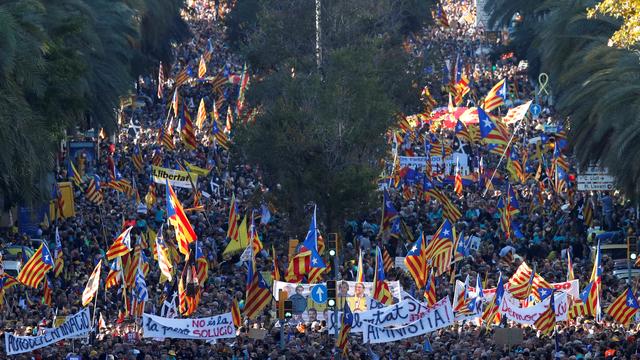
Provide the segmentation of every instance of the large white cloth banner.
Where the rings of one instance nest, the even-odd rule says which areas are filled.
[[[387,328],[367,323],[365,331],[363,333],[363,342],[373,344],[397,341],[426,334],[453,324],[454,320],[451,304],[448,297],[441,300],[432,307],[427,309],[425,313],[418,320],[401,327],[391,328]]]
[[[533,325],[540,315],[549,308],[550,298],[548,298],[541,302],[533,306],[524,308],[520,307],[520,301],[514,298],[506,291],[500,307],[500,313],[505,315],[508,319],[521,324],[529,325]],[[566,321],[569,308],[567,294],[562,292],[556,292],[554,295],[554,308],[556,315],[556,321]]]
[[[68,338],[72,338],[87,334],[91,329],[90,313],[88,308],[85,308],[72,316],[68,316],[65,322],[58,327],[54,328],[42,335],[38,336],[16,336],[10,333],[5,333],[5,348],[8,355],[18,354],[28,352],[51,345],[57,342]]]
[[[367,324],[371,324],[382,327],[397,325],[404,325],[413,322],[428,313],[429,308],[415,299],[407,297],[402,301],[392,305],[362,312],[357,312],[353,313],[353,322],[351,332],[354,333],[364,332],[367,328]],[[331,334],[335,333],[335,328],[340,326],[334,326],[334,319],[333,312],[329,312],[329,316],[327,320],[327,326]],[[343,312],[339,312],[340,317]],[[338,320],[338,325],[341,323]]]
[[[203,318],[186,319],[166,318],[149,314],[143,314],[143,337],[162,338],[194,339],[209,340],[231,338],[236,337],[236,330],[232,320],[232,316],[230,312],[211,317]]]

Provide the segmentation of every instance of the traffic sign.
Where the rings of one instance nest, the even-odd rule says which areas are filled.
[[[311,297],[313,301],[319,304],[324,304],[327,300],[327,287],[323,284],[318,284],[311,288]]]
[[[530,108],[530,111],[533,117],[536,118],[540,115],[541,111],[542,110],[540,105],[538,104],[532,104]]]

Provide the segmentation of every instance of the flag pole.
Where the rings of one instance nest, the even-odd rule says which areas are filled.
[[[498,168],[499,168],[503,160],[505,155],[509,148],[514,138],[516,132],[519,128],[522,122],[521,120],[516,127],[514,129],[510,139],[505,149],[502,153],[498,163],[494,169],[491,177],[485,188],[484,193],[483,191],[482,197],[485,197],[487,192],[489,188],[489,184],[491,184],[494,178]]]

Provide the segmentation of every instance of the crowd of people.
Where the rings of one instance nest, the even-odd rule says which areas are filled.
[[[159,134],[174,126],[166,126],[177,92],[180,111],[189,111],[195,121],[201,99],[212,113],[215,105],[223,130],[228,111],[236,121],[243,121],[236,112],[243,61],[226,46],[224,20],[236,2],[192,0],[182,14],[192,29],[192,38],[174,47],[175,63],[165,67],[166,81],[159,95],[157,73],[138,79],[134,102],[120,110],[120,132],[110,137],[99,136],[95,173],[102,180],[104,201],[99,205],[87,198],[83,189],[75,187],[75,215],[42,224],[37,234],[56,250],[55,233],[60,233],[64,263],[61,275],[47,277],[52,293],[50,305],[43,301],[44,290],[15,286],[5,290],[0,319],[0,332],[34,336],[53,326],[55,318],[72,315],[82,309],[81,295],[93,269],[125,225],[133,225],[136,242],[151,244],[153,235],[161,230],[168,240],[175,236],[166,223],[164,186],[154,184],[150,175],[153,164],[172,169],[184,169],[187,163],[209,171],[194,184],[200,191],[176,188],[208,263],[207,279],[202,283],[199,305],[190,318],[206,317],[229,312],[235,299],[244,307],[247,271],[239,252],[225,255],[231,197],[236,197],[239,215],[261,207],[270,194],[258,168],[247,164],[234,166],[210,119],[195,128],[196,148],[188,149],[175,131],[175,149],[169,150],[159,139]],[[443,183],[442,190],[463,214],[454,224],[458,233],[478,239],[476,247],[454,265],[453,275],[444,274],[435,280],[437,297],[454,299],[453,281],[481,275],[485,290],[496,286],[499,276],[510,277],[524,260],[549,282],[567,281],[567,251],[572,255],[575,276],[583,287],[590,281],[596,234],[619,231],[621,238],[636,236],[638,213],[617,191],[590,194],[576,189],[574,164],[565,149],[570,168],[563,187],[548,171],[555,148],[564,145],[566,124],[555,116],[553,106],[544,98],[539,102],[543,109],[538,117],[528,116],[511,127],[514,147],[521,156],[524,179],[515,182],[513,172],[503,170],[507,160],[477,144],[460,141],[454,131],[433,121],[413,123],[400,146],[395,144],[396,155],[427,156],[423,142],[435,133],[441,142],[466,155],[469,162],[461,197],[455,193],[453,184],[454,166],[434,168],[432,175]],[[144,338],[139,316],[125,309],[120,286],[98,292],[93,318],[98,331],[85,338],[64,340],[45,348],[13,356],[17,359],[310,359],[328,359],[336,356],[334,335],[328,334],[324,308],[312,306],[299,288],[293,290],[300,298],[294,306],[307,313],[280,327],[269,305],[257,319],[244,319],[234,339],[215,341]],[[558,324],[555,337],[541,336],[534,327],[518,325],[504,318],[501,327],[522,328],[524,341],[510,346],[502,345],[486,326],[470,320],[416,338],[376,345],[363,344],[361,334],[352,334],[344,357],[358,359],[551,359],[637,358],[640,350],[637,326],[623,327],[605,316],[597,322],[586,316]],[[510,91],[503,108],[515,107],[534,97],[534,85],[526,76],[526,65],[510,54],[492,63],[489,52],[502,35],[490,40],[490,32],[476,24],[474,4],[464,0],[445,0],[437,24],[412,37],[409,51],[432,62],[421,81],[430,89],[437,103],[446,108],[448,86],[459,71],[470,78],[470,92],[460,106],[471,108],[481,105],[482,97],[501,79],[506,79]],[[406,256],[409,241],[436,232],[445,217],[442,204],[402,178],[407,172],[389,155],[387,191],[404,227],[399,237],[380,228],[381,209],[345,223],[337,278],[344,282],[351,309],[362,310],[363,285],[350,287],[346,281],[357,281],[360,272],[368,283],[374,279],[375,246],[383,248],[393,257]],[[163,281],[150,246],[141,250],[151,265],[146,278],[150,298],[144,305],[145,313],[160,314],[176,301],[177,282]],[[286,215],[273,211],[268,219],[256,220],[256,230],[266,250],[273,246],[283,275],[289,262]],[[519,224],[519,235],[506,235],[500,224],[500,199],[510,182],[518,200],[520,212],[511,219]],[[602,308],[611,303],[628,284],[613,275],[614,258],[602,256]],[[421,300],[422,296],[410,274],[398,265],[386,273],[387,281],[397,281],[403,292]],[[2,250],[15,249],[35,248],[33,240],[13,226],[2,232]],[[190,67],[196,74],[206,48],[210,55],[205,76],[195,76],[177,91],[174,81],[182,70]],[[132,192],[120,192],[106,186],[112,176],[131,180]],[[256,256],[256,268],[264,272],[272,272],[271,254]],[[139,149],[144,160],[140,170],[132,162],[132,154]],[[56,179],[65,182],[71,175],[62,165]],[[253,330],[265,330],[267,336],[253,336]],[[364,254],[361,269],[357,262],[360,249]],[[109,264],[103,261],[103,281]],[[585,213],[586,204],[591,204],[591,215]],[[285,349],[278,347],[284,335]],[[178,276],[183,268],[176,263]]]

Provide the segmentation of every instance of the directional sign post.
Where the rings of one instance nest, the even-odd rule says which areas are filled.
[[[541,112],[541,106],[538,104],[536,103],[531,105],[530,109],[531,115],[532,113],[533,118],[538,118]]]
[[[311,290],[311,297],[313,301],[319,304],[324,304],[327,300],[327,287],[323,284],[319,284],[314,286]]]

